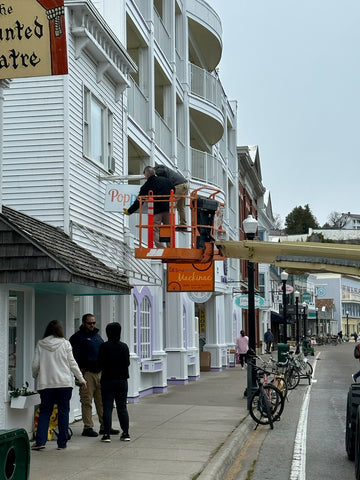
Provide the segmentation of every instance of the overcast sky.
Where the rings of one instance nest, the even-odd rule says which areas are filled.
[[[221,18],[223,29],[223,54],[219,70],[222,83],[229,99],[238,101],[238,145],[259,145],[263,185],[270,191],[274,214],[280,214],[282,221],[294,207],[308,203],[320,225],[325,224],[331,211],[360,213],[359,197],[360,113],[360,0],[207,0]]]

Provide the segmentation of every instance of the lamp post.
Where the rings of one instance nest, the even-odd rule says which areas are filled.
[[[294,293],[296,312],[296,352],[297,354],[300,353],[300,344],[299,346],[300,340],[300,334],[299,315],[299,303],[300,293],[299,291],[295,291]]]
[[[303,337],[305,340],[306,336],[306,320],[307,314],[306,316],[307,303],[305,302],[304,301],[302,305],[303,307]]]
[[[346,311],[346,323],[347,321],[346,328],[346,334],[349,339],[349,330],[348,326],[349,328],[348,323],[349,315],[349,311]]]
[[[282,285],[282,292],[283,312],[283,343],[286,344],[287,342],[287,318],[286,297],[286,282],[288,278],[288,273],[284,270],[283,272],[282,270],[280,277],[281,277]]]
[[[316,308],[315,310],[316,318],[316,324],[317,336],[320,337],[320,330],[319,321],[318,310],[320,309]]]
[[[254,263],[247,260],[248,276],[248,329],[250,358],[256,350],[255,325],[255,297],[254,274]],[[253,360],[251,357],[247,368],[247,406],[249,411],[250,405],[251,393],[256,387],[256,382],[255,371],[252,364]],[[258,226],[258,221],[250,215],[243,221],[243,227],[247,240],[253,240]]]

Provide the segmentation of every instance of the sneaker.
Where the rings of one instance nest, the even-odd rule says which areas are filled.
[[[178,226],[174,228],[176,229],[175,230],[178,232],[187,232],[188,230],[186,226]]]
[[[356,380],[354,374],[352,374],[352,379],[353,383],[356,383]]]
[[[102,442],[105,442],[110,443],[111,441],[110,435],[103,435],[103,437],[101,439]]]
[[[83,430],[82,435],[82,436],[91,437],[97,437],[98,435],[97,431],[96,433],[92,428],[87,428]]]
[[[110,433],[110,435],[117,435],[121,432],[119,430],[111,428]],[[105,431],[102,427],[99,431],[99,434],[102,435],[106,432]]]
[[[244,367],[241,367],[241,370],[244,370]]]
[[[120,437],[120,440],[123,441],[130,441],[130,437],[129,434],[123,433],[122,434]]]

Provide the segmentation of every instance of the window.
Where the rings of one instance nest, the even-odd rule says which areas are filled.
[[[133,350],[136,355],[138,352],[138,327],[137,323],[138,313],[138,303],[136,299],[134,298],[133,320]]]
[[[140,324],[141,360],[146,360],[151,359],[151,333],[150,310],[150,302],[148,297],[144,297],[141,303],[140,312]]]
[[[17,387],[22,387],[24,383],[23,361],[24,357],[24,298],[24,294],[21,292],[10,291],[9,300],[9,352],[8,375],[8,389],[12,390]]]
[[[106,170],[113,169],[112,159],[113,153],[113,116],[111,111],[105,106],[85,87],[84,92],[83,130],[83,154],[88,158],[103,166]]]

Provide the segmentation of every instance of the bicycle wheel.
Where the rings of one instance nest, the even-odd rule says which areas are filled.
[[[288,386],[284,376],[282,375],[274,375],[276,376],[272,379],[271,384],[278,388],[282,394],[284,398],[284,400],[287,396],[288,390]]]
[[[259,389],[254,392],[250,401],[250,408],[249,412],[254,421],[259,424],[264,425],[271,424],[279,419],[284,408],[284,398],[280,391],[272,384],[268,384],[263,386],[261,390]]]
[[[300,374],[303,375],[312,376],[313,372],[313,368],[311,364],[307,361],[301,361],[300,364]]]
[[[289,390],[296,388],[300,381],[300,374],[298,370],[294,368],[290,367],[290,369],[285,373],[285,377],[288,387]]]

